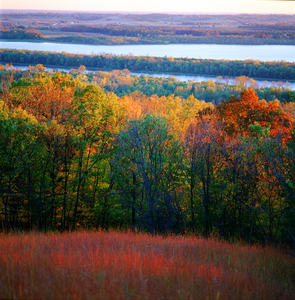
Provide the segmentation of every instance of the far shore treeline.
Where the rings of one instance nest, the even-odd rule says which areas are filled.
[[[263,62],[256,60],[233,61],[227,60],[199,59],[164,57],[135,56],[131,55],[114,55],[108,54],[94,55],[72,54],[64,52],[60,53],[52,52],[6,49],[0,49],[0,63],[7,63],[36,64],[53,65],[63,67],[71,67],[78,68],[81,64],[88,68],[95,68],[111,70],[120,70],[127,69],[131,71],[152,72],[163,72],[165,73],[224,76],[245,76],[253,78],[259,78],[277,80],[294,80],[295,76],[295,63],[283,62]]]
[[[118,26],[114,25],[100,26],[76,25],[60,25],[58,29],[54,29],[49,27],[40,28],[50,33],[50,36],[45,36],[39,31],[35,29],[27,29],[23,26],[18,26],[15,28],[5,28],[0,26],[0,38],[5,39],[23,39],[35,41],[40,40],[47,42],[57,42],[77,44],[105,45],[160,44],[224,44],[257,45],[295,45],[295,36],[294,25],[288,26],[284,25],[280,28],[255,27],[249,28],[240,26],[236,29],[223,29],[187,27],[136,26]],[[97,35],[95,36],[84,36],[88,33]],[[62,35],[57,34],[59,31]]]

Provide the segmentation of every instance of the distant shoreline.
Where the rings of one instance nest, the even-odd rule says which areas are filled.
[[[155,42],[150,41],[146,42],[142,41],[134,42],[133,43],[131,39],[125,42],[117,43],[104,43],[100,42],[94,43],[90,43],[86,41],[60,41],[61,37],[55,37],[39,39],[2,39],[0,36],[0,42],[19,42],[42,43],[51,43],[66,44],[81,45],[104,46],[128,46],[137,45],[135,46],[144,45],[142,46],[151,45],[174,45],[178,44],[197,45],[203,44],[218,45],[232,45],[255,46],[261,46],[265,45],[272,46],[278,45],[285,46],[295,46],[295,40],[281,40],[269,39],[264,41],[263,39],[248,39],[248,40],[240,38],[232,39],[231,38],[232,42],[221,42],[225,40],[221,38],[211,38],[212,40],[205,38],[194,39],[192,42],[188,42],[185,40],[181,40],[174,42],[173,41]],[[82,37],[88,39],[92,39],[93,41],[97,41],[97,39],[90,37]],[[126,38],[119,36],[110,36],[110,38]],[[71,37],[76,37],[74,36],[68,36]],[[252,43],[249,42],[252,41]],[[284,43],[281,42],[284,41]]]

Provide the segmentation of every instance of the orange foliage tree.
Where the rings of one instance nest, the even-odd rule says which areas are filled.
[[[217,107],[217,111],[220,119],[225,123],[227,132],[231,135],[239,134],[242,135],[252,135],[249,126],[258,122],[262,128],[270,128],[270,136],[273,137],[279,133],[288,136],[292,125],[291,119],[282,109],[279,101],[266,102],[265,100],[259,101],[257,93],[252,89],[245,89],[240,93],[240,98],[232,96],[227,100],[220,103]]]
[[[31,78],[27,78],[12,82],[10,90],[10,97],[6,97],[5,101],[7,105],[13,109],[18,107],[23,109],[36,117],[39,122],[49,122],[54,120],[62,124],[70,115],[69,110],[73,105],[76,88],[79,84],[77,80],[71,80],[70,75],[62,75],[60,72],[51,77],[40,74],[38,76]]]

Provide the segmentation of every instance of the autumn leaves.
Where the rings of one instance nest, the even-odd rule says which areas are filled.
[[[239,98],[231,97],[217,106],[197,100],[192,95],[186,100],[172,95],[167,97],[154,95],[150,97],[135,92],[120,98],[114,94],[103,92],[98,85],[85,83],[66,75],[58,73],[53,76],[41,74],[25,78],[11,84],[10,89],[3,89],[0,117],[0,165],[2,171],[0,177],[0,209],[3,215],[3,229],[8,230],[16,228],[46,230],[51,229],[64,230],[85,227],[90,228],[131,227],[152,232],[198,232],[207,235],[213,232],[225,238],[266,241],[277,240],[288,241],[288,230],[292,232],[289,221],[294,207],[293,186],[292,165],[294,158],[291,116],[284,112],[281,103],[260,101],[252,89],[244,89]]]

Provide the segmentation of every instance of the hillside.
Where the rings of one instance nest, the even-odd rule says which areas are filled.
[[[143,234],[112,232],[77,232],[60,234],[42,234],[38,233],[22,234],[0,235],[0,292],[1,298],[14,299],[111,299],[214,299],[225,300],[230,299],[249,300],[256,299],[281,300],[294,299],[295,275],[295,259],[289,255],[277,250],[267,247],[230,244],[210,239],[171,236],[165,237]]]

